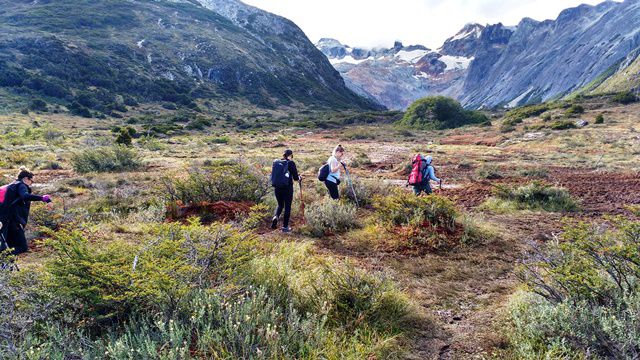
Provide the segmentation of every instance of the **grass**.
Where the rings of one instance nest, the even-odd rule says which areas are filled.
[[[385,139],[349,142],[345,161],[363,161],[351,171],[361,205],[339,226],[319,221],[322,235],[312,236],[309,213],[323,204],[327,189],[313,177],[325,159],[344,129],[334,113],[325,130],[314,126],[325,118],[312,110],[307,114],[311,127],[281,128],[261,114],[249,118],[229,103],[233,120],[216,122],[205,132],[190,130],[154,136],[145,132],[145,114],[136,115],[136,123],[123,119],[86,119],[53,112],[56,103],[47,100],[50,112],[0,115],[0,149],[36,168],[35,194],[52,193],[54,209],[33,203],[28,231],[34,250],[18,259],[22,271],[11,275],[11,291],[0,290],[2,304],[19,304],[20,313],[9,313],[11,306],[2,307],[0,333],[29,334],[29,338],[12,338],[18,349],[33,349],[35,357],[59,357],[110,353],[116,359],[136,348],[149,356],[212,356],[212,350],[231,358],[257,356],[256,348],[277,358],[437,358],[441,343],[440,334],[448,334],[451,355],[462,359],[480,353],[491,353],[516,344],[514,339],[500,333],[494,324],[505,324],[503,301],[515,291],[513,260],[520,257],[523,242],[539,234],[559,233],[561,217],[583,216],[580,208],[572,212],[522,212],[532,204],[495,198],[518,216],[503,216],[476,206],[491,185],[524,179],[554,181],[564,172],[592,170],[594,163],[611,174],[640,170],[634,151],[639,103],[598,110],[606,115],[606,123],[572,132],[541,130],[546,136],[523,142],[521,132],[500,133],[498,127],[474,127],[473,137],[502,139],[499,146],[441,144],[439,139],[467,134],[469,129],[400,132],[390,121],[358,125],[358,131],[389,135]],[[285,235],[267,230],[274,203],[270,187],[259,184],[269,173],[270,163],[286,146],[294,149],[296,162],[303,175],[306,227],[303,223],[297,183],[293,206],[292,233]],[[173,200],[162,179],[166,177],[186,202],[233,199],[260,203],[246,214],[209,225],[190,225],[189,218],[166,224],[167,207]],[[74,156],[93,149],[111,149],[114,138],[111,128],[128,124],[138,131],[131,148],[144,166],[135,171],[78,173],[74,168]],[[416,139],[429,139],[418,151],[435,156],[437,175],[445,178],[445,189],[436,191],[455,205],[452,227],[446,202],[440,197],[395,196],[407,179],[402,169],[416,148]],[[520,311],[522,346],[553,343],[545,334],[550,319],[566,319],[566,313],[583,320],[577,309],[561,313],[526,293],[524,310]],[[71,258],[53,244],[70,244],[59,237],[71,230],[80,231],[85,244]],[[15,177],[19,164],[0,158],[0,183]],[[264,123],[264,127],[236,131],[235,120]],[[265,338],[266,323],[277,324],[281,337]],[[238,241],[221,247],[214,257],[215,243],[229,238],[225,231]],[[290,118],[281,110],[264,110],[273,114],[272,120]],[[320,218],[334,220],[330,204]],[[581,210],[590,212],[594,205],[582,199]],[[339,204],[346,209],[354,209],[348,196]],[[528,127],[543,120],[533,117],[525,121]],[[343,121],[370,121],[365,118],[342,117]],[[563,116],[556,108],[542,115]],[[131,270],[136,254],[140,254],[133,276]],[[497,172],[503,179],[483,179]],[[597,114],[588,112],[583,117],[589,121]],[[459,349],[479,349],[471,355]],[[507,192],[518,193],[516,185]],[[189,337],[194,331],[204,336]],[[45,246],[42,238],[51,237]]]
[[[550,212],[568,212],[577,211],[579,207],[578,203],[574,200],[566,189],[558,188],[548,185],[538,181],[536,181],[524,186],[512,187],[501,185],[497,186],[494,191],[494,198],[490,198],[483,204],[483,208],[500,213],[506,213],[517,210],[547,211]]]

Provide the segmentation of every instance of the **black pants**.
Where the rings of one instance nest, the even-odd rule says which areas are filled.
[[[292,185],[290,186],[275,188],[275,195],[278,205],[274,217],[279,218],[284,208],[284,215],[283,226],[284,228],[289,227],[289,223],[294,190]]]
[[[8,228],[5,234],[6,234],[7,246],[14,249],[12,252],[13,255],[17,255],[28,251],[27,241],[25,235],[23,226],[15,222],[11,222],[7,224]]]
[[[337,184],[330,181],[325,181],[325,184],[329,192],[330,197],[333,199],[337,200],[339,199],[339,195],[338,186]]]
[[[425,181],[424,181],[420,184],[413,187],[414,192],[416,195],[420,195],[421,192],[423,192],[428,195],[432,193],[432,191],[429,180]]]

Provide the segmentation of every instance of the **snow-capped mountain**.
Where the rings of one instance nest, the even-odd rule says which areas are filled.
[[[396,42],[393,47],[374,49],[353,48],[334,39],[323,38],[316,45],[329,59],[334,66],[343,76],[348,87],[362,95],[376,100],[391,109],[404,109],[418,98],[435,93],[458,97],[464,83],[464,79],[473,56],[467,51],[468,56],[433,50],[421,45],[404,46],[401,42]],[[457,44],[472,43],[479,35],[472,31],[450,40]],[[451,45],[452,49],[462,48],[466,49],[473,47],[466,45]],[[473,29],[481,29],[479,25]]]
[[[557,19],[541,21],[525,18],[516,26],[468,24],[455,35],[446,40],[438,50],[431,50],[419,45],[408,48],[397,42],[391,49],[364,49],[352,48],[332,39],[322,39],[317,45],[344,78],[347,86],[359,93],[375,99],[390,108],[399,109],[405,108],[414,100],[427,95],[445,95],[457,98],[466,106],[471,108],[501,106],[515,106],[565,97],[578,91],[590,93],[638,86],[638,54],[640,50],[640,0],[626,0],[622,2],[606,1],[596,6],[582,5],[562,11]]]

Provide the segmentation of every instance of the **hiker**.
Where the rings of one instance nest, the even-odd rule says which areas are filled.
[[[271,180],[278,206],[272,219],[271,228],[276,229],[279,218],[284,208],[284,214],[282,231],[286,233],[291,231],[289,224],[294,190],[293,181],[301,181],[302,177],[298,172],[295,162],[292,160],[293,154],[292,150],[288,149],[283,152],[282,159],[273,161]]]
[[[413,186],[414,194],[419,195],[423,192],[428,195],[432,193],[430,182],[432,180],[437,182],[441,184],[442,180],[435,176],[435,170],[432,164],[432,157],[419,155],[420,159],[420,165],[419,165],[421,176],[421,181]]]
[[[329,192],[330,197],[335,200],[339,200],[339,193],[338,186],[340,183],[340,176],[341,168],[345,166],[341,161],[345,151],[341,145],[337,145],[333,151],[331,157],[327,160],[327,164],[329,167],[329,174],[324,182]]]
[[[32,194],[31,186],[33,182],[34,174],[25,168],[21,166],[17,179],[7,187],[3,203],[3,214],[2,219],[4,224],[2,230],[7,242],[6,247],[13,248],[12,254],[17,255],[28,251],[27,241],[25,235],[25,226],[27,225],[30,208],[30,203],[34,201],[41,201],[47,203],[51,203],[51,197],[48,195],[40,196]]]

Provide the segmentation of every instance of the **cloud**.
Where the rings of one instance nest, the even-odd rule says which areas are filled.
[[[389,46],[396,40],[401,40],[405,44],[423,44],[431,48],[437,48],[449,37],[453,35],[468,23],[479,23],[484,24],[501,22],[506,25],[516,25],[524,16],[538,20],[555,19],[562,9],[576,6],[582,3],[595,4],[601,0],[485,0],[481,1],[465,0],[284,0],[242,0],[246,3],[288,18],[296,23],[307,35],[314,42],[323,37],[335,38],[348,45],[368,47]]]

